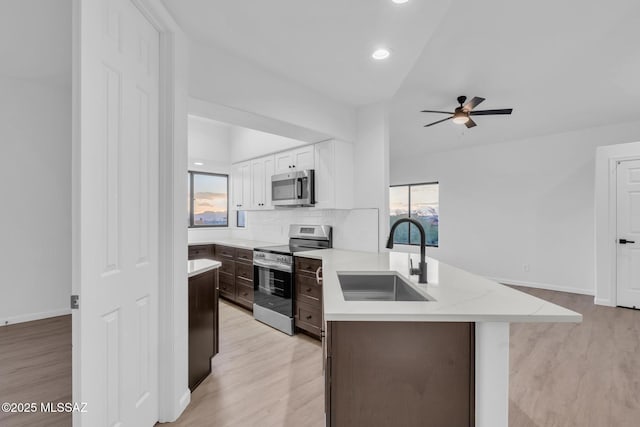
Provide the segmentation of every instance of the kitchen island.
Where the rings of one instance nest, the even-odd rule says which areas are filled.
[[[370,253],[328,249],[302,252],[295,256],[321,259],[323,267],[323,307],[327,336],[326,377],[327,425],[338,427],[351,423],[374,419],[370,425],[383,425],[383,420],[396,414],[396,421],[412,420],[405,425],[431,425],[426,417],[424,423],[416,424],[412,411],[423,411],[435,394],[423,386],[431,382],[447,393],[446,381],[434,377],[447,370],[456,377],[451,388],[460,401],[448,407],[446,398],[435,409],[446,415],[461,410],[470,411],[467,421],[456,421],[455,425],[473,425],[481,427],[507,427],[509,394],[509,328],[511,322],[582,322],[580,314],[433,259],[427,259],[427,285],[417,283],[417,276],[408,276],[410,260],[417,266],[419,255],[395,252]],[[398,272],[428,301],[346,301],[338,277],[342,272]],[[441,363],[442,369],[422,369],[431,363]],[[465,398],[465,387],[469,388],[471,396]],[[421,338],[432,341],[420,343]],[[461,374],[468,376],[466,383]],[[431,411],[432,419],[438,415]],[[414,357],[406,352],[415,352]]]
[[[218,286],[218,269],[222,264],[217,261],[206,259],[188,260],[188,263],[188,341],[188,385],[191,392],[211,373],[211,359],[218,353],[219,331]]]

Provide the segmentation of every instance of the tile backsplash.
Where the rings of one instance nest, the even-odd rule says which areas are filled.
[[[378,209],[324,210],[320,210],[313,208],[298,208],[296,209],[280,209],[264,211],[247,211],[247,228],[232,228],[221,230],[201,229],[189,231],[189,241],[200,241],[215,240],[215,238],[238,238],[277,243],[287,243],[289,224],[329,225],[333,226],[333,248],[374,252],[378,252]]]

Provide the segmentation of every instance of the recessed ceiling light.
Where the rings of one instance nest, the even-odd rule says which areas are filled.
[[[398,4],[403,4],[408,2],[410,0],[392,0],[393,3]]]
[[[382,60],[388,58],[390,55],[390,51],[387,49],[383,48],[379,48],[372,53],[372,58],[378,60]]]
[[[201,162],[194,162],[193,164],[197,166],[202,166],[205,164]]]

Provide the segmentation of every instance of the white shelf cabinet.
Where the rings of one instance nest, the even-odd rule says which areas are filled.
[[[233,208],[240,210],[260,210],[273,209],[271,202],[271,175],[289,172],[297,170],[315,169],[315,207],[321,209],[351,209],[353,205],[354,188],[353,163],[354,156],[352,144],[337,140],[329,140],[323,142],[235,164],[232,168],[232,190]]]
[[[233,164],[232,173],[233,208],[237,210],[246,210],[250,208],[251,196],[251,162],[242,162],[242,163]]]
[[[321,209],[351,209],[353,206],[353,182],[354,178],[353,171],[354,163],[353,148],[352,144],[337,140],[329,140],[314,145],[315,171],[315,194],[316,202],[315,207]]]
[[[315,165],[314,154],[314,145],[308,145],[291,150],[282,152],[275,154],[274,160],[275,162],[275,174],[285,173],[298,170],[314,169]]]
[[[262,158],[251,160],[251,200],[250,209],[255,210],[259,210],[272,209],[271,198],[271,177],[274,173],[274,155],[270,155]]]

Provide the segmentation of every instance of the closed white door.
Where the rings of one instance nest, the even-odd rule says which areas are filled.
[[[263,208],[268,209],[273,208],[272,203],[272,189],[271,178],[275,173],[275,165],[274,167],[275,160],[274,156],[269,156],[264,159],[264,174],[265,190],[264,197],[265,199]]]
[[[256,159],[251,162],[251,178],[252,182],[251,189],[252,196],[251,209],[262,209],[265,201],[265,178],[264,161],[261,159]]]
[[[293,162],[295,170],[315,169],[314,147],[313,145],[309,145],[295,150]]]
[[[74,117],[77,132],[74,136],[74,292],[79,294],[80,309],[73,311],[74,346],[73,350],[74,378],[73,401],[87,403],[87,413],[74,414],[74,426],[153,426],[158,418],[158,204],[159,178],[158,174],[159,33],[129,0],[76,0],[76,26],[80,49],[75,52],[76,82],[74,96],[77,102]]]
[[[294,162],[293,152],[287,151],[288,152],[276,153],[274,157],[275,159],[275,174],[286,173],[291,172]]]
[[[243,191],[244,185],[244,175],[246,168],[246,164],[242,163],[233,165],[232,173],[232,177],[233,205],[236,209],[242,209],[244,202],[244,195]]]
[[[640,160],[618,161],[617,170],[617,306],[640,308]]]

